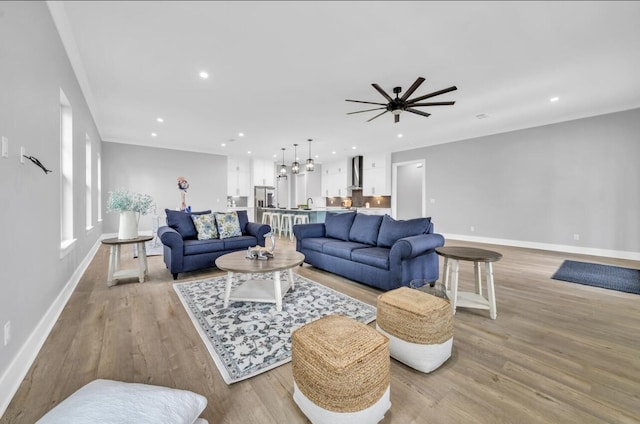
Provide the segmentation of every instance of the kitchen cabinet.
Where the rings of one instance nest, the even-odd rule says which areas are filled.
[[[252,176],[251,180],[254,186],[268,186],[275,187],[275,173],[274,162],[269,160],[255,159],[252,162]]]
[[[250,176],[250,160],[243,158],[237,158],[227,157],[227,168],[228,172],[227,179],[227,196],[249,196],[251,191]]]
[[[377,154],[375,155],[368,155],[363,158],[363,196],[391,196],[391,154]]]
[[[321,181],[322,196],[329,197],[344,197],[348,196],[347,188],[349,185],[350,174],[348,161],[346,159],[323,163],[322,169],[323,171]]]

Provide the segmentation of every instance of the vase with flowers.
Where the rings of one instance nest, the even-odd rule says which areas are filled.
[[[120,217],[118,238],[123,240],[134,239],[138,237],[138,224],[140,215],[145,215],[155,211],[155,204],[151,195],[133,192],[123,189],[119,189],[109,193],[109,199],[107,207],[108,212],[116,211],[120,213]]]

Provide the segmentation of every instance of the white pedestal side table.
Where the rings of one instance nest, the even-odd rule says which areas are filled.
[[[107,283],[110,288],[115,284],[114,280],[138,277],[139,282],[143,282],[148,269],[145,242],[153,240],[154,236],[139,236],[134,239],[125,239],[111,238],[102,240],[102,243],[110,246],[110,255],[109,262]],[[138,269],[120,269],[120,264],[121,246],[127,244],[136,244],[138,253],[137,262],[138,260]]]

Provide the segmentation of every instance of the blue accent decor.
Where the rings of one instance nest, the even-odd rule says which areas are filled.
[[[351,212],[347,213],[328,213],[325,220],[326,234],[327,237],[333,238],[345,241],[349,241],[349,235],[351,227],[356,216],[356,212]]]
[[[388,215],[384,215],[381,225],[377,241],[379,247],[390,247],[398,240],[410,236],[427,233],[430,226],[430,218],[419,218],[407,220],[396,220]]]
[[[625,292],[629,293],[640,294],[640,270],[607,265],[565,260],[560,267],[552,277],[553,279],[597,287]]]

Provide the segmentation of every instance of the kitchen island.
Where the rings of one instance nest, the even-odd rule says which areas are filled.
[[[256,222],[261,222],[263,212],[274,212],[282,214],[292,214],[296,215],[301,214],[305,214],[309,216],[309,223],[321,223],[325,221],[327,209],[325,208],[302,209],[296,208],[277,208],[263,207],[257,209],[258,213]]]

